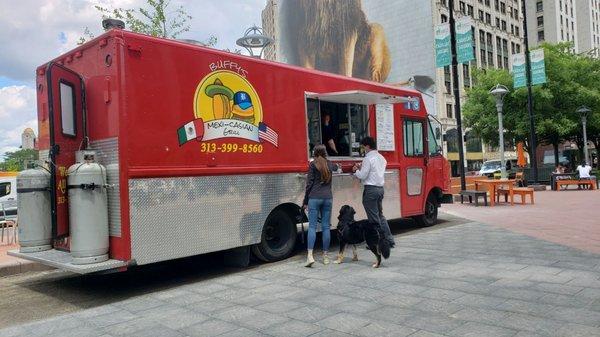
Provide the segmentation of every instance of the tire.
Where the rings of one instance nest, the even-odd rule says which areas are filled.
[[[429,227],[434,225],[437,223],[438,213],[438,203],[433,193],[430,193],[427,199],[425,206],[425,213],[416,217],[412,218],[417,222],[419,226],[424,227]]]
[[[261,242],[251,247],[253,254],[259,259],[266,262],[272,262],[282,260],[290,256],[294,252],[297,236],[297,232],[296,225],[285,211],[281,210],[276,210],[269,215],[265,222],[261,236]]]

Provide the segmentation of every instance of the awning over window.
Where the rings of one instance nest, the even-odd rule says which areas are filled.
[[[309,98],[317,99],[322,101],[338,103],[347,103],[364,105],[381,104],[389,104],[402,103],[417,100],[417,97],[402,96],[398,96],[372,92],[357,90],[352,90],[346,91],[324,93],[310,93],[306,95]]]

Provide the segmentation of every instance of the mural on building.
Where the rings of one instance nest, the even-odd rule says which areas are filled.
[[[378,23],[369,21],[363,9],[361,0],[334,1],[328,0],[299,0],[287,1],[283,0],[281,4],[281,30],[280,41],[286,41],[283,50],[288,63],[338,74],[381,82],[385,82],[390,73],[391,67],[390,51],[383,26]]]

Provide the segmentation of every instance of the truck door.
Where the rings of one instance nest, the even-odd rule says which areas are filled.
[[[75,161],[75,153],[82,147],[82,143],[86,134],[84,115],[84,107],[85,101],[83,81],[80,75],[57,63],[49,63],[46,72],[48,92],[48,97],[50,133],[50,149],[49,153],[51,176],[52,227],[54,239],[61,239],[69,235],[68,214],[67,170]]]
[[[403,149],[401,164],[401,180],[400,184],[401,196],[401,208],[403,217],[423,214],[424,201],[426,197],[425,185],[427,158],[425,146],[426,119],[421,119],[414,117],[405,117],[402,119]]]

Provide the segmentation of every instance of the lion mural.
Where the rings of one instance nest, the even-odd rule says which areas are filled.
[[[283,0],[281,4],[281,40],[285,44],[284,49],[289,63],[312,69],[316,69],[349,76],[381,82],[385,81],[390,73],[391,63],[389,50],[383,28],[380,24],[368,22],[361,6],[361,0]]]

